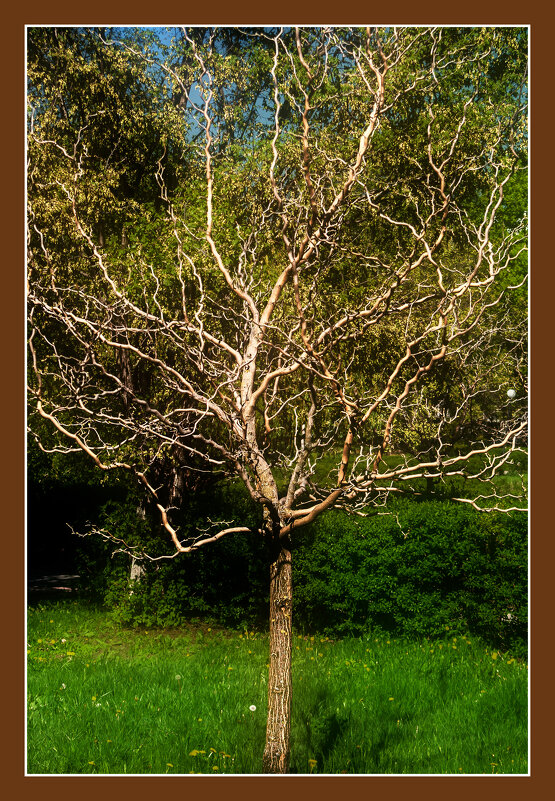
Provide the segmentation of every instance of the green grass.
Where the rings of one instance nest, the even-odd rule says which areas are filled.
[[[114,625],[103,610],[67,602],[30,608],[28,618],[28,774],[99,773],[127,774],[260,773],[265,729],[268,635],[191,626],[176,631],[126,630]],[[318,636],[293,638],[292,773],[418,774],[527,773],[527,665],[494,651],[473,638],[450,637],[448,631],[443,641],[404,642],[371,637],[333,641]]]

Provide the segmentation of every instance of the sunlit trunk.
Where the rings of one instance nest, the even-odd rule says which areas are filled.
[[[292,633],[291,623],[292,603],[292,577],[291,554],[288,546],[281,545],[270,567],[270,647],[268,697],[268,713],[265,749],[263,759],[263,773],[288,773],[290,756],[291,673]]]

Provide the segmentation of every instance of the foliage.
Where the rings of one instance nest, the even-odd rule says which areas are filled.
[[[337,501],[337,486],[352,506],[384,501],[391,489],[380,468],[392,451],[408,457],[391,475],[400,491],[411,490],[410,475],[423,470],[435,477],[461,472],[465,465],[452,462],[452,446],[461,440],[483,450],[495,444],[489,471],[523,441],[526,412],[526,316],[522,301],[526,236],[526,30],[521,28],[183,29],[171,33],[144,29],[32,28],[29,32],[29,235],[31,428],[42,438],[45,421],[55,426],[44,440],[59,450],[87,449],[104,469],[129,469],[167,516],[166,530],[178,552],[197,545],[180,543],[171,532],[181,498],[171,498],[171,480],[190,481],[192,473],[240,476],[252,497],[282,531],[309,523],[312,506],[320,511]],[[315,461],[337,451],[343,441],[345,464],[335,464],[336,479],[314,482]],[[280,501],[276,473],[287,471],[288,485]],[[518,389],[514,402],[506,403],[508,385]]]
[[[105,602],[113,611],[113,618],[123,624],[138,626],[178,626],[195,619],[206,619],[230,626],[254,625],[265,628],[267,615],[267,581],[266,558],[259,539],[244,538],[219,542],[209,559],[204,552],[196,557],[186,557],[174,563],[166,563],[147,569],[144,577],[130,586],[128,559],[120,559],[119,568],[104,576]]]
[[[525,514],[485,514],[444,501],[398,502],[392,514],[362,518],[335,511],[316,521],[308,534],[293,550],[293,580],[298,603],[293,616],[294,626],[302,632],[330,636],[362,635],[373,631],[414,638],[442,636],[445,632],[478,634],[492,646],[521,655],[527,652],[527,520]],[[130,594],[129,558],[121,555],[109,560],[104,554],[103,596],[115,619],[128,626],[177,626],[196,618],[233,626],[247,625],[265,630],[267,602],[266,556],[260,541],[247,536],[219,541],[208,558],[205,552],[149,567],[140,583],[134,583]]]
[[[315,523],[311,531],[310,546],[295,552],[295,585],[298,601],[296,624],[306,630],[332,635],[361,634],[368,631],[387,631],[411,637],[437,637],[446,631],[479,634],[494,646],[525,654],[527,646],[527,520],[524,514],[489,516],[445,501],[398,502],[391,515],[356,518],[333,512]]]

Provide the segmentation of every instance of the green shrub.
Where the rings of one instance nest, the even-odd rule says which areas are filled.
[[[359,636],[370,631],[422,638],[469,632],[478,634],[493,646],[525,655],[527,636],[527,520],[525,514],[479,513],[471,508],[446,501],[398,502],[390,514],[364,518],[349,516],[340,511],[330,511],[297,535],[294,544],[294,626],[304,632],[319,632],[328,636]],[[168,561],[148,563],[144,579],[129,589],[130,559],[121,554],[110,560],[104,572],[105,600],[123,624],[176,626],[192,618],[208,618],[229,626],[267,626],[268,570],[265,551],[259,537],[255,534],[224,538],[208,548]],[[230,507],[245,500],[233,493],[219,497],[219,503]],[[245,520],[253,512],[247,506],[243,511]]]
[[[527,634],[527,518],[525,514],[480,513],[466,505],[429,499],[421,501],[397,501],[389,513],[360,518],[333,509],[294,536],[294,624],[298,630],[335,636],[360,635],[373,631],[418,637],[435,637],[456,631],[476,633],[494,646],[525,655]],[[130,625],[176,626],[192,618],[206,618],[231,626],[267,626],[268,576],[267,554],[257,533],[227,537],[195,553],[157,562],[145,562],[146,571],[141,583],[129,584],[131,557],[113,553],[114,548],[99,537],[75,538],[65,548],[75,553],[73,569],[79,571],[83,591],[106,602],[120,622]],[[132,545],[142,542],[153,556],[168,553],[168,540],[155,509],[148,511],[144,519],[137,513],[139,498],[131,486],[86,496],[90,505],[76,505],[74,523],[83,528],[84,515]],[[177,522],[181,537],[207,528],[210,520],[239,520],[257,531],[259,512],[239,484],[230,483],[191,495]],[[84,482],[72,486],[71,496],[80,499],[87,488]],[[36,521],[31,532],[31,551],[41,531]],[[35,493],[36,509],[44,509],[43,497]],[[52,516],[51,529],[63,527]]]
[[[478,513],[474,509],[448,502],[425,501],[420,503],[400,502],[395,505],[393,514],[361,518],[334,511],[315,521],[304,542],[295,550],[295,624],[306,630],[317,630],[328,635],[359,635],[369,630],[395,632],[400,635],[437,637],[455,631],[478,633],[494,645],[522,653],[526,649],[527,549],[527,522],[525,514]]]
[[[251,625],[255,622],[262,625],[266,622],[267,571],[263,545],[259,536],[254,534],[230,536],[196,552],[157,562],[143,561],[145,572],[140,582],[129,583],[131,557],[121,555],[112,563],[107,563],[103,571],[104,599],[121,623],[148,626],[176,626],[193,617],[213,619],[228,626]],[[208,527],[208,520],[240,519],[255,530],[258,526],[255,509],[240,486],[232,484],[218,488],[218,492],[198,493],[182,511],[178,524],[181,538]],[[150,520],[150,533],[146,538],[149,553],[159,555],[171,553],[165,532],[161,531],[159,518],[155,512]],[[110,520],[110,528],[114,533],[121,532],[125,517]]]
[[[224,539],[205,549],[162,563],[146,563],[146,570],[140,582],[129,583],[129,558],[125,570],[114,574],[106,589],[105,600],[119,621],[128,625],[161,626],[176,626],[192,618],[208,618],[232,627],[266,623],[266,597],[267,585],[265,563],[260,545],[254,536]]]

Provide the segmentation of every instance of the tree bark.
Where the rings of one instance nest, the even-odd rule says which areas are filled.
[[[130,581],[132,585],[135,582],[140,582],[145,574],[145,569],[142,563],[134,557],[132,557],[130,572]],[[132,589],[131,592],[132,595]]]
[[[292,637],[291,615],[292,611],[292,577],[291,554],[288,544],[279,544],[276,555],[270,566],[270,651],[268,697],[268,712],[265,748],[263,758],[263,771],[268,774],[288,774],[290,755],[291,671]]]

